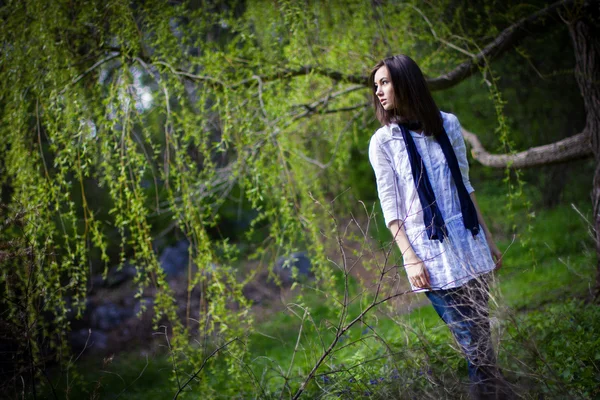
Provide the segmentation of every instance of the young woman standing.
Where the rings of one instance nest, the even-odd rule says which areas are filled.
[[[501,253],[495,244],[478,207],[469,179],[465,145],[458,119],[452,114],[440,112],[432,97],[422,73],[416,63],[409,56],[399,55],[382,60],[372,70],[370,81],[373,86],[373,102],[376,115],[382,126],[370,140],[369,157],[375,173],[378,193],[385,221],[403,256],[404,264],[412,289],[425,292],[437,313],[448,326],[467,359],[469,375],[471,381],[470,392],[473,398],[495,398],[500,377],[491,343],[488,309],[488,292],[487,279],[492,271],[501,267]]]

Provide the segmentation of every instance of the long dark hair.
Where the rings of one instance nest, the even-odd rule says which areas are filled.
[[[396,55],[385,59],[377,63],[371,71],[369,82],[372,88],[373,100],[376,115],[381,124],[386,125],[392,123],[419,123],[425,135],[433,135],[437,137],[443,130],[443,122],[438,108],[430,92],[422,72],[416,63],[409,57],[405,55]],[[395,95],[395,108],[391,110],[385,110],[377,97],[374,79],[376,71],[384,65],[388,68]]]

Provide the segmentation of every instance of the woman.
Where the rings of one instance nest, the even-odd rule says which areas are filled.
[[[382,60],[373,69],[370,78],[374,94],[373,101],[377,117],[383,126],[370,138],[369,157],[376,176],[378,193],[385,221],[402,253],[404,264],[412,289],[416,291],[424,291],[438,314],[449,327],[467,358],[472,396],[476,398],[493,398],[499,378],[490,338],[490,329],[488,315],[488,294],[486,278],[493,270],[501,267],[501,253],[495,244],[478,207],[469,179],[465,145],[458,119],[452,114],[440,112],[431,95],[421,71],[415,62],[404,54]]]

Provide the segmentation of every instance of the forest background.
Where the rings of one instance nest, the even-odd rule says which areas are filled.
[[[9,398],[232,398],[461,398],[466,396],[466,368],[446,329],[419,295],[409,293],[401,261],[382,220],[367,151],[370,137],[377,128],[366,78],[373,64],[387,56],[403,53],[415,58],[428,78],[440,109],[458,115],[470,146],[471,176],[483,212],[505,257],[493,287],[492,318],[498,360],[519,398],[595,398],[600,391],[600,313],[596,304],[597,196],[594,117],[597,103],[598,15],[598,1],[386,1],[29,1],[0,1],[2,57],[0,91],[0,169],[2,230],[0,234],[2,385]],[[165,255],[183,243],[185,256],[174,276],[165,268]],[[100,310],[107,310],[108,331],[101,335]]]

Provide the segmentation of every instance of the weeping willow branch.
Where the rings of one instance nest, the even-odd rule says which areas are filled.
[[[521,19],[504,30],[491,42],[469,60],[462,63],[450,71],[435,78],[428,78],[427,81],[430,89],[434,91],[447,89],[458,84],[478,71],[481,66],[496,59],[515,46],[523,39],[548,26],[547,22],[556,23],[560,21],[558,17],[561,10],[574,4],[576,0],[561,0],[536,12],[529,16]],[[294,68],[286,68],[270,74],[256,76],[228,85],[216,78],[204,75],[197,75],[177,69],[161,60],[153,63],[166,66],[174,73],[194,81],[208,82],[213,85],[232,89],[254,85],[258,77],[265,82],[294,77],[314,74],[324,76],[336,81],[358,84],[362,87],[369,87],[368,76],[363,74],[351,74],[336,70],[312,65],[305,65]],[[464,49],[458,49],[443,39],[442,42],[464,53]],[[433,35],[439,40],[438,35]]]
[[[236,161],[232,161],[231,163],[215,171],[215,177],[209,182],[204,182],[193,189],[193,195],[202,205],[205,198],[206,199],[212,197],[227,197],[235,185],[237,180],[233,175],[234,168]],[[170,214],[174,211],[168,207],[172,205],[172,200],[166,200],[159,203],[160,207],[155,213],[149,215],[154,216],[164,214]],[[180,205],[183,201],[182,197],[180,196],[173,199],[176,205]]]

